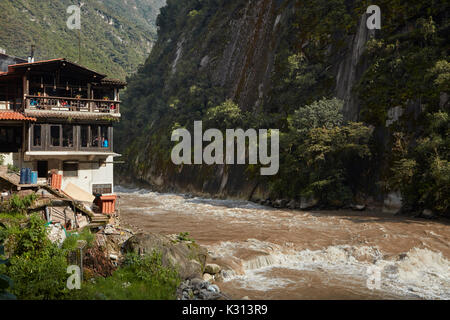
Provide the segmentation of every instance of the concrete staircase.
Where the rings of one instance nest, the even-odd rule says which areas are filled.
[[[101,214],[93,214],[95,215],[91,216],[91,223],[87,226],[90,228],[96,228],[102,226],[103,226],[109,223],[109,218],[107,215]]]

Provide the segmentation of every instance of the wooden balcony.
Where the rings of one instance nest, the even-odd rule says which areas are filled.
[[[24,104],[25,114],[32,114],[38,117],[41,113],[42,116],[63,115],[72,117],[78,115],[82,117],[84,115],[88,118],[93,116],[97,118],[102,117],[113,117],[115,118],[120,117],[120,101],[108,100],[73,98],[65,97],[43,96],[38,96],[26,95]]]

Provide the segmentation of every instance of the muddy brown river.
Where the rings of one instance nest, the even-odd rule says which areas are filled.
[[[122,223],[146,231],[167,234],[186,232],[200,244],[207,247],[210,255],[209,262],[220,264],[223,269],[223,281],[219,283],[220,289],[236,300],[246,296],[252,299],[450,299],[450,224],[446,221],[434,221],[402,217],[371,211],[358,212],[340,211],[311,212],[275,209],[244,201],[192,198],[177,194],[163,194],[141,189],[131,189],[117,187]]]

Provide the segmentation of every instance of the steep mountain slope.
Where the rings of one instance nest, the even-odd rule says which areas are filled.
[[[124,172],[161,187],[194,192],[243,198],[276,197],[300,198],[313,195],[329,205],[340,206],[370,195],[380,197],[384,192],[401,190],[410,203],[418,207],[433,206],[440,212],[449,209],[449,203],[435,206],[443,197],[449,198],[449,189],[445,181],[449,180],[448,123],[448,79],[449,73],[449,1],[378,1],[382,14],[382,29],[375,31],[366,28],[368,2],[339,0],[249,0],[169,0],[158,18],[158,40],[147,62],[131,80],[123,109],[124,115],[119,136],[127,162]],[[280,173],[273,177],[260,177],[254,166],[200,165],[174,166],[170,159],[172,129],[183,127],[192,130],[194,120],[204,120],[204,128],[273,128],[281,130]],[[433,146],[426,141],[436,141],[435,155],[423,155]],[[434,126],[433,117],[440,117],[439,127]],[[404,189],[415,182],[416,191]],[[397,151],[399,142],[403,147],[402,152]],[[416,149],[418,141],[423,142],[420,149]],[[342,117],[334,111],[341,110]]]
[[[109,75],[123,79],[137,69],[138,65],[143,63],[148,55],[156,38],[156,30],[155,23],[160,7],[164,5],[165,0],[82,0],[81,63]],[[30,53],[31,44],[37,45],[35,54],[38,59],[46,59],[58,57],[65,57],[73,61],[78,61],[78,31],[67,29],[66,22],[69,16],[66,12],[69,5],[78,4],[78,1],[64,0],[57,1],[43,0],[2,0],[0,4],[0,47],[4,48],[10,54],[26,58]]]

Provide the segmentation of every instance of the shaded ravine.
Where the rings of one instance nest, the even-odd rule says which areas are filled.
[[[129,189],[118,187],[120,213],[123,223],[148,231],[169,234],[188,232],[199,243],[207,247],[211,256],[210,261],[223,266],[224,281],[218,285],[228,294],[237,299],[247,296],[253,299],[450,299],[450,227],[449,223],[408,218],[373,212],[334,211],[312,212],[278,210],[243,201],[190,198],[182,195],[157,193],[141,189]],[[373,290],[369,289],[367,283],[376,285],[379,273],[379,286]]]

